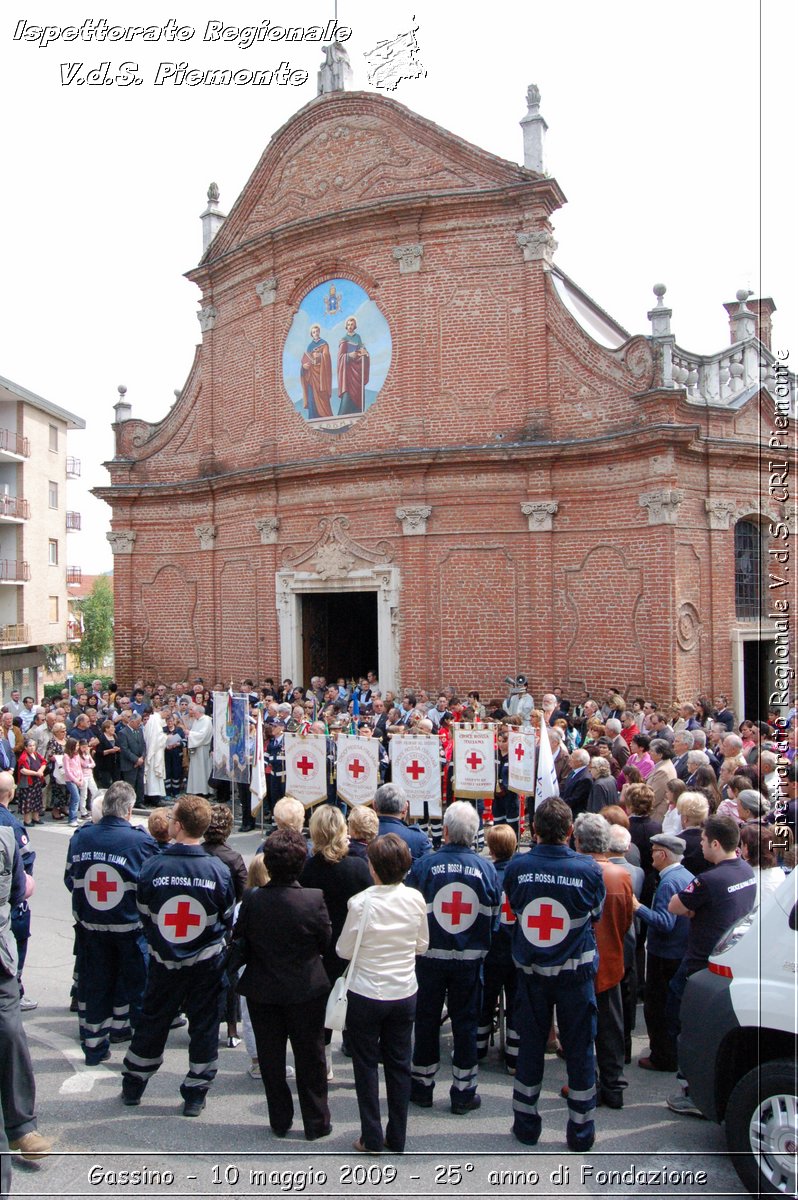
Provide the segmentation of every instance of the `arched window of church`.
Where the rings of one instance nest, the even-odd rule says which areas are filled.
[[[759,524],[751,520],[739,520],[735,526],[735,600],[736,618],[743,620],[752,620],[759,619],[763,611],[763,571],[764,561],[762,547],[762,532]]]

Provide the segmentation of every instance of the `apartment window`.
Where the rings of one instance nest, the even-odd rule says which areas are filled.
[[[58,509],[58,483],[54,481],[49,481],[48,486],[48,501],[50,509]]]
[[[49,622],[52,624],[58,623],[59,619],[59,596],[49,596]]]
[[[49,428],[49,447],[50,451],[57,452],[59,447],[58,427],[50,423]]]
[[[48,559],[49,565],[58,566],[58,541],[55,539],[50,539],[48,543]]]

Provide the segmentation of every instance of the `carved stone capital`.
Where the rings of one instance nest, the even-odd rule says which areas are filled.
[[[255,288],[263,307],[273,304],[275,300],[278,281],[276,277],[271,277],[258,283]]]
[[[402,522],[402,531],[405,536],[417,536],[426,534],[427,522],[433,510],[430,506],[415,506],[413,507],[400,507],[395,510],[397,518]]]
[[[411,273],[420,271],[421,261],[424,251],[423,245],[419,243],[401,245],[396,247],[392,251],[393,258],[399,262],[400,273]]]
[[[218,314],[215,306],[210,305],[203,308],[196,314],[203,333],[210,331],[214,328],[216,318]]]
[[[721,499],[705,499],[705,508],[708,515],[709,526],[710,530],[729,530],[731,519],[738,507],[734,501]]]
[[[280,520],[278,517],[264,517],[255,520],[255,526],[260,535],[261,543],[265,545],[270,544],[276,544]]]
[[[533,532],[552,531],[553,527],[553,518],[559,507],[558,502],[551,500],[523,502],[520,506],[522,514],[528,517],[528,523],[529,531]]]
[[[678,509],[684,498],[683,491],[676,489],[665,489],[660,491],[643,494],[639,498],[639,505],[648,509],[648,525],[676,525]]]
[[[113,555],[122,554],[132,554],[137,534],[135,530],[117,530],[106,533],[106,537],[111,546]]]
[[[553,257],[558,245],[552,234],[544,230],[517,233],[516,238],[518,246],[522,248],[525,261],[542,261],[549,265],[553,263]]]
[[[202,524],[195,527],[195,531],[200,543],[200,549],[204,551],[213,549],[215,540],[217,535],[217,527],[212,524]]]

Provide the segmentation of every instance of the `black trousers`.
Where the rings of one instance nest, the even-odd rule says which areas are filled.
[[[144,797],[144,767],[143,766],[120,772],[122,779],[134,788],[136,795],[136,803],[139,807],[143,803]]]
[[[361,1123],[361,1140],[367,1149],[378,1151],[385,1145],[390,1151],[401,1152],[405,1148],[407,1119],[411,1088],[411,1058],[412,1034],[416,1008],[416,995],[398,1000],[386,1001],[369,998],[350,991],[348,995],[347,1018],[347,1036],[352,1055],[356,1091]],[[388,1120],[383,1139],[379,1097],[379,1060],[383,1063],[387,1098]]]
[[[327,994],[311,1001],[281,1005],[263,1004],[248,995],[247,1003],[256,1043],[261,1074],[267,1101],[270,1126],[278,1134],[284,1134],[292,1125],[294,1113],[293,1099],[286,1078],[286,1044],[290,1041],[294,1056],[297,1091],[305,1135],[309,1140],[318,1137],[329,1130],[331,1122],[327,1098],[327,1075],[324,1038],[324,1022]]]
[[[9,1141],[13,1141],[36,1129],[35,1108],[35,1082],[26,1035],[20,1012],[20,992],[17,978],[0,973],[0,1097],[6,1132]]]
[[[597,1069],[597,1085],[599,1094],[608,1105],[618,1107],[622,1105],[623,1091],[628,1085],[623,1075],[624,1059],[624,1023],[620,983],[597,994],[596,999],[598,1011],[595,1046]]]
[[[644,1016],[650,1044],[650,1057],[655,1066],[663,1070],[677,1071],[676,1045],[668,1030],[666,1012],[669,984],[680,964],[681,959],[660,957],[649,953],[647,961],[647,983],[644,1004]]]
[[[127,1036],[139,1020],[147,975],[147,963],[142,951],[137,930],[121,934],[98,930],[90,931],[77,924],[75,931],[78,1012],[80,1039],[87,1066],[102,1062],[109,1048],[111,1032]]]

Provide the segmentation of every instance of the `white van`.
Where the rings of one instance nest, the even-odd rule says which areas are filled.
[[[682,1031],[679,1042],[679,1068],[688,1081],[691,1098],[707,1119],[725,1124],[727,1143],[739,1176],[752,1195],[796,1195],[798,1150],[798,1097],[796,1055],[798,1000],[798,870],[793,871],[774,894],[765,897],[758,909],[732,928],[715,949],[707,968],[689,978],[681,1009]]]

